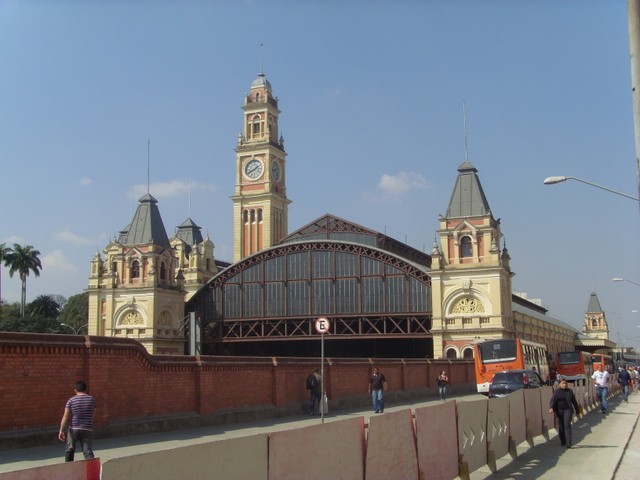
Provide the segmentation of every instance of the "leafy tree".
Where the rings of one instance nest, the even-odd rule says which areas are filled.
[[[85,292],[80,294],[74,295],[69,298],[61,312],[59,318],[60,322],[71,326],[79,331],[88,324],[88,293]]]
[[[6,317],[0,320],[0,331],[5,331],[31,333],[63,333],[62,328],[56,319],[44,317],[40,315],[34,315],[27,318],[17,316]]]
[[[12,251],[8,256],[8,262],[10,278],[17,271],[22,282],[21,301],[21,309],[20,313],[23,319],[25,315],[26,297],[26,281],[31,271],[37,278],[42,267],[39,256],[40,252],[29,245],[23,246],[14,243]]]
[[[2,320],[14,318],[18,318],[20,314],[20,305],[18,301],[13,303],[4,303],[2,312],[0,314],[0,320]],[[11,331],[9,330],[3,330],[6,331]]]
[[[60,314],[61,308],[59,304],[52,295],[40,295],[33,300],[28,306],[27,310],[30,317],[41,316],[46,318],[57,319]]]
[[[67,298],[62,295],[56,294],[50,294],[51,298],[59,305],[60,310],[62,310],[66,304],[67,302]]]
[[[2,265],[9,266],[10,260],[10,254],[12,253],[12,249],[9,247],[7,247],[5,243],[1,243],[0,246],[0,314],[2,307],[1,284],[1,279]]]

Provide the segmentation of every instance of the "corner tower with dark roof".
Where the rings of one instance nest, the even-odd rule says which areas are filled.
[[[584,315],[584,333],[592,337],[609,340],[609,329],[605,314],[601,306],[598,298],[595,292],[591,292],[587,310]]]
[[[137,339],[151,354],[182,354],[184,350],[184,335],[181,322],[184,316],[185,292],[182,277],[175,273],[180,271],[178,259],[167,235],[155,198],[149,193],[140,198],[138,206],[131,222],[104,250],[104,258],[97,252],[92,261],[88,290],[89,300],[88,333],[94,335]]]
[[[219,271],[214,258],[214,245],[208,235],[204,239],[200,228],[191,218],[187,218],[177,229],[170,243],[175,252],[179,269],[176,275],[180,277],[185,294],[185,300],[188,301],[195,292]]]
[[[499,219],[495,219],[484,193],[475,167],[467,159],[458,169],[458,175],[445,216],[439,216],[440,227],[437,233],[439,240],[434,246],[432,254],[432,294],[434,349],[434,358],[450,358],[471,357],[474,343],[481,338],[508,338],[514,336],[511,301],[511,271],[509,263],[510,258],[506,249],[500,250],[501,231]]]

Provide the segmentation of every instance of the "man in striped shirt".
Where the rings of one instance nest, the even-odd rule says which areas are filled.
[[[75,395],[68,400],[65,406],[65,410],[61,422],[58,437],[60,441],[66,441],[65,460],[67,462],[74,460],[75,447],[77,442],[80,442],[85,459],[94,459],[94,454],[92,448],[92,435],[96,404],[93,396],[86,394],[87,384],[83,381],[78,381],[75,386]]]

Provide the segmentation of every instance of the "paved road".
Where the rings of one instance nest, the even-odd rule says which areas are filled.
[[[516,479],[520,480],[561,478],[634,480],[640,476],[640,428],[638,420],[640,413],[640,394],[633,394],[625,404],[618,395],[610,401],[610,413],[603,415],[596,410],[588,413],[573,425],[575,447],[569,450],[560,446],[556,433],[552,431],[548,440],[541,437],[535,439],[532,445],[524,444],[518,447],[518,458],[505,457],[497,462],[498,470],[494,473],[485,468],[472,473],[471,480],[499,479]],[[320,422],[318,417],[299,416],[247,423],[106,439],[95,440],[94,447],[96,453],[102,460],[184,446],[186,441],[193,444],[206,443],[224,437],[229,438],[296,428]],[[59,463],[63,460],[63,444],[14,450],[0,452],[0,473]],[[352,417],[363,416],[367,419],[374,413],[359,409],[350,411],[342,411],[337,415],[330,414],[325,418],[326,422]],[[410,405],[389,406],[385,411],[395,411],[410,407],[415,408],[438,402],[434,400]],[[457,402],[477,398],[477,394],[456,398]]]

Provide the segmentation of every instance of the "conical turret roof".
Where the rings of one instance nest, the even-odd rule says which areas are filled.
[[[597,297],[596,293],[592,292],[590,296],[589,302],[587,310],[588,313],[603,313],[598,297]]]
[[[490,215],[491,211],[477,174],[477,169],[467,160],[458,167],[458,177],[449,203],[446,218],[454,218],[480,216]]]
[[[139,199],[139,204],[135,213],[132,221],[126,229],[120,232],[119,243],[130,246],[134,245],[153,244],[168,248],[170,246],[168,237],[157,205],[157,200],[151,195],[147,193]]]

